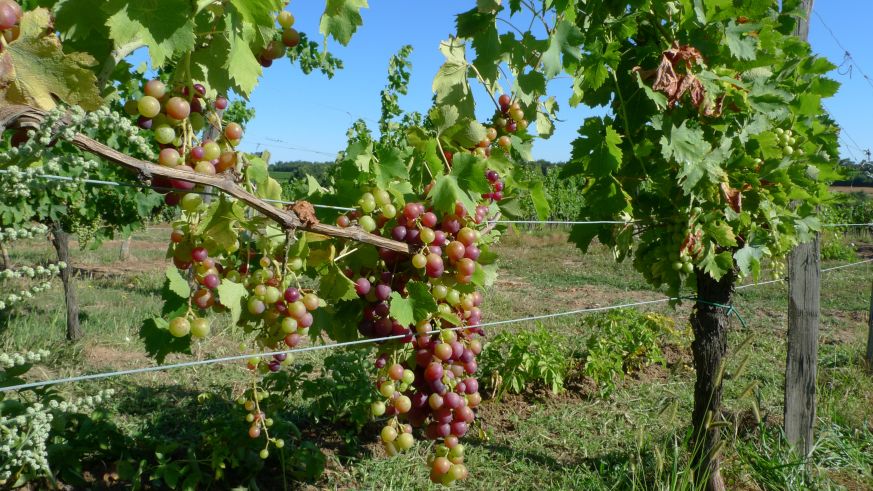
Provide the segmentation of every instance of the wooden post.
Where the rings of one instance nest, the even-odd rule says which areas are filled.
[[[132,236],[128,236],[128,237],[121,240],[120,248],[119,259],[123,261],[129,260],[131,256],[130,252],[130,248],[132,240]]]
[[[789,282],[789,296],[787,350],[784,404],[784,421],[786,438],[800,456],[806,457],[811,453],[814,440],[813,431],[816,415],[816,383],[820,304],[820,233],[812,241],[798,246],[790,253],[788,266]],[[809,18],[813,5],[813,0],[802,0],[802,9],[806,15],[798,20],[794,34],[806,41],[809,30]]]
[[[868,336],[866,354],[866,361],[868,369],[873,373],[873,281],[871,281],[871,294],[869,311],[868,316]]]

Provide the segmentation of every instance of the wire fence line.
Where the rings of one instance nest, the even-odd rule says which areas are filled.
[[[181,191],[187,193],[193,193],[205,196],[219,196],[219,193],[215,193],[207,191],[193,190],[182,190],[174,188],[155,186],[149,186],[144,184],[134,183],[128,183],[113,181],[74,178],[69,176],[65,176],[42,174],[34,174],[33,177],[50,180],[63,181],[80,182],[91,185],[99,185],[117,187],[128,187],[161,191]],[[313,204],[314,208],[332,209],[346,211],[353,211],[353,208],[319,204]],[[294,205],[297,202],[289,201],[266,199],[262,199],[262,201],[278,204]],[[11,171],[0,169],[0,174],[11,174]]]
[[[285,350],[238,355],[147,367],[90,374],[19,384],[0,388],[0,393],[77,382],[102,379],[119,376],[130,375],[237,361],[283,354],[288,355],[368,344],[374,344],[406,338],[411,334],[405,334],[378,338],[370,338],[344,342],[310,346]],[[659,299],[599,307],[593,307],[573,310],[484,323],[474,326],[461,326],[445,329],[431,330],[423,334],[435,334],[444,331],[455,331],[473,328],[495,327],[511,324],[535,321],[568,316],[665,303],[690,299],[687,297],[667,297]],[[822,269],[822,273],[856,266],[873,262],[873,258],[863,261]],[[742,289],[787,281],[787,279],[777,279],[764,282],[752,283],[735,288]]]
[[[91,185],[99,185],[119,187],[129,187],[162,191],[180,191],[208,196],[217,196],[220,194],[207,191],[189,190],[181,190],[173,188],[149,186],[144,184],[90,179],[82,179],[65,176],[42,174],[36,174],[32,177],[50,180],[80,182]],[[636,220],[621,221],[617,220],[601,220],[583,221],[561,220],[490,220],[487,222],[496,224],[557,225],[625,225],[634,224]],[[822,224],[823,227],[873,227],[873,223],[835,223],[833,224]],[[354,208],[320,204],[313,204],[314,208],[330,209],[344,211],[354,211]],[[261,199],[266,202],[280,204],[293,205],[295,201]],[[0,169],[0,174],[10,174],[11,171]]]

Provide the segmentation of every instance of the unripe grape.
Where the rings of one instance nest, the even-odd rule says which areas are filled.
[[[389,367],[387,372],[390,379],[395,380],[395,381],[399,380],[403,377],[404,369],[402,365],[395,363]]]
[[[277,20],[280,26],[285,29],[292,27],[295,21],[294,16],[290,12],[286,11],[282,11],[277,15]]]
[[[288,334],[296,332],[298,328],[298,324],[297,320],[290,317],[285,317],[281,323],[281,328],[282,332]]]
[[[425,267],[427,263],[427,261],[426,257],[422,254],[417,254],[413,256],[412,260],[412,264],[415,268],[420,269]]]
[[[440,456],[440,457],[435,458],[431,466],[434,473],[441,475],[448,473],[452,465],[450,461],[445,457]]]
[[[405,414],[411,409],[412,405],[411,399],[405,395],[401,395],[401,396],[394,400],[394,406],[400,414]]]
[[[155,97],[149,96],[145,96],[140,98],[137,104],[138,112],[144,117],[149,118],[153,118],[160,113],[160,102]]]
[[[172,148],[165,148],[160,151],[158,158],[158,163],[163,166],[174,167],[178,165],[180,161],[181,157],[179,153],[176,149]]]
[[[170,321],[169,326],[169,333],[175,337],[183,337],[189,334],[191,327],[190,323],[187,318],[183,317],[176,317]]]
[[[209,162],[205,161],[199,161],[195,166],[194,170],[198,173],[206,175],[215,175],[216,171],[215,166]]]
[[[190,115],[191,109],[190,104],[184,99],[180,97],[171,97],[165,105],[165,110],[168,116],[177,120],[182,120],[186,118]]]
[[[264,303],[259,299],[255,297],[251,297],[248,301],[247,306],[248,312],[253,315],[261,315],[265,311],[266,307]]]
[[[241,126],[238,123],[232,122],[225,127],[224,132],[225,137],[231,140],[236,140],[241,138],[243,131]]]
[[[368,232],[373,232],[377,228],[375,222],[371,216],[365,215],[359,219],[359,224],[364,231]]]
[[[159,99],[163,97],[166,93],[166,85],[162,81],[155,79],[147,81],[144,87],[144,91],[145,95],[153,97]]]
[[[302,301],[304,305],[308,311],[313,311],[319,307],[319,299],[315,294],[309,293],[303,297]]]
[[[176,133],[174,129],[168,125],[164,124],[158,126],[154,129],[155,135],[155,139],[158,143],[166,145],[174,141],[176,137]]]
[[[284,30],[282,34],[282,41],[284,45],[290,48],[296,47],[300,41],[300,36],[298,32],[293,28],[289,28]]]
[[[215,142],[210,140],[203,143],[202,146],[204,150],[204,160],[209,161],[219,158],[221,153],[221,149],[219,145]]]
[[[193,338],[204,338],[209,335],[211,330],[210,325],[208,319],[202,318],[195,318],[191,323],[191,333]]]
[[[397,432],[393,427],[389,426],[385,426],[381,431],[380,435],[383,442],[387,442],[386,443],[394,441],[398,436]]]
[[[259,453],[259,457],[262,459],[267,459],[269,456],[269,451],[266,449],[262,449]]]
[[[392,397],[395,391],[395,387],[393,383],[386,382],[381,385],[379,390],[381,394],[385,397]]]

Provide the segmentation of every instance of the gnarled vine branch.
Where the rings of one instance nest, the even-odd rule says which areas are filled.
[[[353,240],[398,252],[412,254],[408,244],[371,234],[356,226],[342,228],[330,225],[301,220],[295,212],[278,208],[249,193],[233,181],[223,176],[210,176],[186,170],[176,169],[158,165],[126,155],[82,134],[76,134],[71,143],[76,147],[133,171],[142,178],[149,179],[157,176],[216,188],[246,204],[276,222],[285,229],[300,229],[328,236]],[[15,105],[0,108],[0,132],[7,128],[38,129],[45,119],[45,112],[29,106]]]

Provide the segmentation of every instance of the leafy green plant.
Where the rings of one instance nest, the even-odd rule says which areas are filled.
[[[668,317],[653,313],[642,313],[633,309],[618,309],[587,318],[585,324],[600,331],[588,338],[584,373],[595,381],[604,393],[612,392],[616,385],[616,381],[622,379],[626,375],[654,363],[665,363],[664,357],[659,344],[665,337],[670,336],[674,338],[678,336],[673,320]]]
[[[556,394],[563,391],[565,379],[573,363],[573,349],[567,338],[548,329],[538,322],[536,329],[514,332],[501,332],[488,344],[481,355],[483,380],[489,380],[495,398],[500,398],[506,391],[520,393],[531,387],[543,387]]]
[[[355,431],[360,430],[370,419],[370,404],[374,398],[370,376],[372,361],[367,359],[373,355],[368,348],[336,352],[325,357],[323,367],[318,377],[301,383],[301,396],[310,403],[305,411],[315,422],[324,421],[332,423],[350,424]],[[311,364],[301,368],[301,373],[305,373],[313,368]]]
[[[853,261],[857,260],[857,254],[853,244],[849,243],[844,233],[837,231],[827,231],[822,234],[821,248],[820,252],[822,260],[830,260]]]

